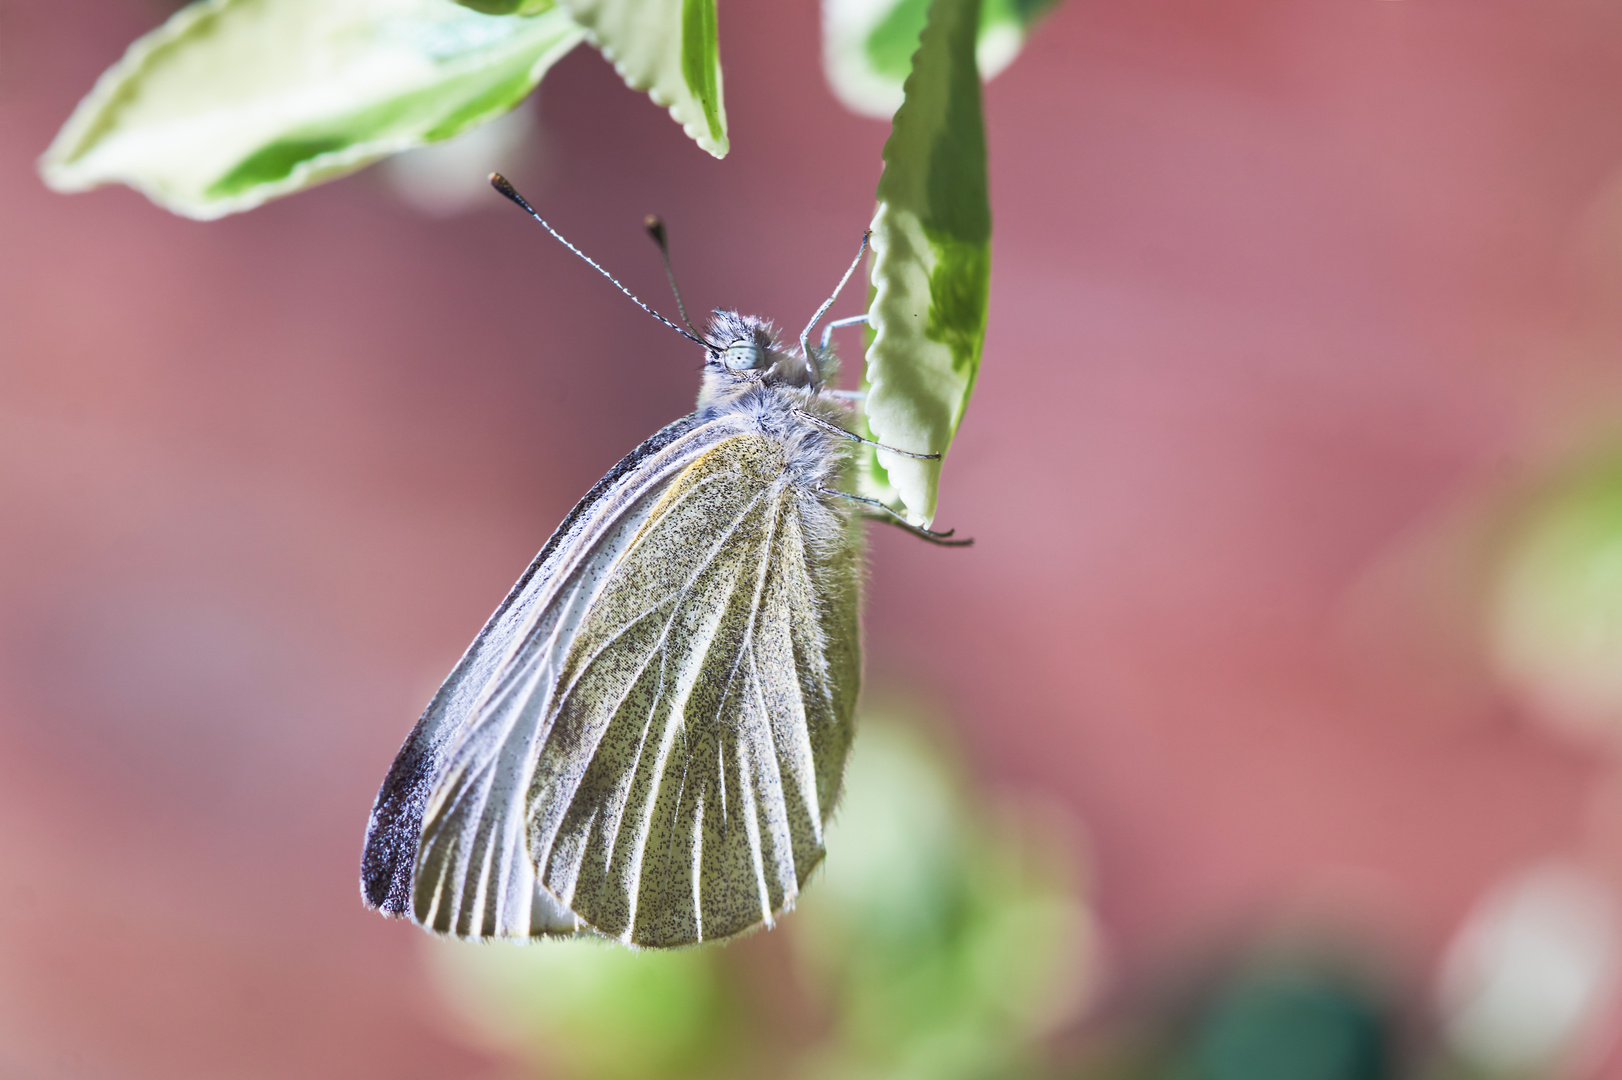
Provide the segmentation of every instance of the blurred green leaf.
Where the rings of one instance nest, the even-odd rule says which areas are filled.
[[[485,1044],[547,1068],[550,1075],[610,1080],[708,1075],[729,1030],[731,1003],[715,949],[633,952],[600,940],[576,938],[528,943],[472,943],[443,939],[432,942],[434,970],[448,998],[470,1028]]]
[[[1493,593],[1493,647],[1500,672],[1526,695],[1544,717],[1569,726],[1614,736],[1622,733],[1622,454],[1593,462],[1559,479],[1521,509],[1506,538]]]
[[[589,40],[610,60],[629,87],[646,91],[655,103],[668,107],[671,115],[697,144],[717,158],[724,157],[729,149],[723,100],[715,0],[560,0],[587,31]]]
[[[1241,972],[1208,1003],[1171,1075],[1174,1080],[1386,1080],[1396,1076],[1385,1005],[1361,985],[1323,970],[1281,968]]]
[[[988,302],[991,226],[986,173],[986,148],[974,47],[979,8],[978,0],[935,0],[884,154],[885,168],[878,186],[879,207],[873,222],[872,299],[869,315],[873,338],[866,356],[866,420],[871,437],[887,445],[915,452],[945,454],[964,413],[979,370]],[[935,512],[941,462],[916,460],[871,451],[858,477],[864,493],[902,507],[911,521],[928,525]]]
[[[921,734],[895,725],[864,721],[849,772],[845,801],[829,831],[826,873],[806,895],[790,927],[801,962],[834,1011],[833,1037],[808,1061],[808,1073],[817,1077],[949,1080],[985,1076],[1012,1077],[1034,1070],[1036,1040],[1079,1006],[1090,970],[1092,926],[1075,893],[1064,848],[1029,821],[969,797],[959,776]]]
[[[903,99],[903,87],[928,16],[929,0],[824,0],[824,59],[826,75],[837,96],[851,111],[878,118],[891,117]],[[1015,59],[1034,24],[1058,0],[983,0],[975,48],[981,77],[990,80]]]
[[[583,32],[562,9],[547,10],[533,17],[484,15],[446,0],[199,0],[135,42],[77,108],[41,161],[42,176],[57,191],[78,191],[113,182],[129,184],[174,213],[205,220],[256,207],[267,200],[354,170],[386,154],[440,140],[507,112],[530,92],[551,65],[582,39]]]

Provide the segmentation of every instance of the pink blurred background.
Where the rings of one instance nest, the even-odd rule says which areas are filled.
[[[919,698],[948,717],[988,782],[1049,793],[1084,821],[1114,1003],[1186,950],[1245,926],[1323,916],[1355,923],[1421,984],[1474,899],[1500,876],[1545,857],[1618,858],[1611,755],[1541,729],[1493,686],[1472,654],[1468,610],[1440,603],[1422,550],[1462,512],[1622,413],[1622,8],[1586,0],[1360,0],[1340,3],[1068,0],[986,95],[996,238],[990,327],[979,389],[946,470],[940,521],[978,538],[971,551],[938,550],[886,529],[873,535],[866,646],[869,687]],[[92,80],[165,11],[137,0],[0,2],[0,1052],[0,1075],[26,1077],[464,1077],[491,1067],[438,1013],[419,963],[416,929],[364,911],[355,888],[359,842],[375,786],[434,686],[574,499],[640,438],[691,407],[698,357],[492,195],[489,211],[439,221],[410,210],[368,173],[211,225],[174,219],[124,189],[71,198],[46,192],[32,164]],[[588,49],[563,60],[541,88],[542,144],[509,174],[572,240],[661,303],[663,278],[639,220],[663,213],[692,305],[740,307],[797,327],[837,278],[869,216],[886,126],[844,113],[822,81],[815,4],[733,0],[720,6],[732,156],[714,162]]]

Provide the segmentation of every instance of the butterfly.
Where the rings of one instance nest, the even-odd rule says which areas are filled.
[[[361,890],[369,906],[464,939],[594,933],[640,947],[671,947],[726,938],[773,921],[794,899],[824,855],[824,829],[839,796],[860,679],[858,612],[862,517],[882,516],[936,543],[967,544],[907,523],[882,503],[844,491],[854,447],[865,441],[840,425],[852,397],[826,388],[836,366],[828,331],[866,316],[829,323],[817,348],[809,337],[840,291],[821,306],[792,351],[764,319],[717,311],[703,336],[694,331],[675,289],[684,329],[648,307],[560,235],[498,174],[491,183],[645,309],[705,349],[697,411],[656,432],[609,471],[568,514],[441,686],[395,759],[372,808],[362,859]],[[648,221],[674,287],[662,224]]]

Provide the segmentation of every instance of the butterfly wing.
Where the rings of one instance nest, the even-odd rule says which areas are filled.
[[[662,492],[686,464],[728,433],[691,415],[656,433],[613,468],[569,514],[483,629],[433,699],[397,757],[374,803],[362,859],[361,892],[368,903],[392,915],[411,915],[436,928],[476,936],[571,931],[577,920],[534,884],[522,837],[523,803],[538,734],[535,721],[547,702],[526,700],[523,690],[546,699],[555,681],[541,676],[559,666],[581,618],[607,577],[609,568],[636,534]],[[423,824],[432,793],[454,788],[453,797],[440,800],[439,825],[431,844],[424,841]],[[413,903],[423,898],[425,874],[434,890],[427,904]]]
[[[835,800],[852,734],[852,708],[858,682],[856,533],[848,520],[836,514],[839,536],[825,537],[830,511],[784,478],[784,445],[765,436],[739,434],[706,449],[661,496],[582,623],[560,672],[554,709],[529,788],[529,850],[546,889],[599,932],[645,946],[671,946],[726,937],[765,922],[790,903],[823,854],[823,826]]]

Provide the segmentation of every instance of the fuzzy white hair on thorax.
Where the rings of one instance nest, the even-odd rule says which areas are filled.
[[[831,559],[857,542],[852,503],[831,492],[843,489],[855,442],[807,419],[806,413],[837,429],[848,422],[847,408],[814,390],[811,363],[798,349],[785,348],[775,327],[767,320],[730,311],[713,312],[706,336],[706,357],[699,403],[699,414],[713,418],[728,416],[780,443],[784,452],[784,481],[796,491],[806,543],[815,562]],[[723,360],[729,348],[751,344],[759,348],[759,366],[743,370],[730,369]],[[813,350],[823,382],[831,381],[838,372],[838,354],[831,348]]]

